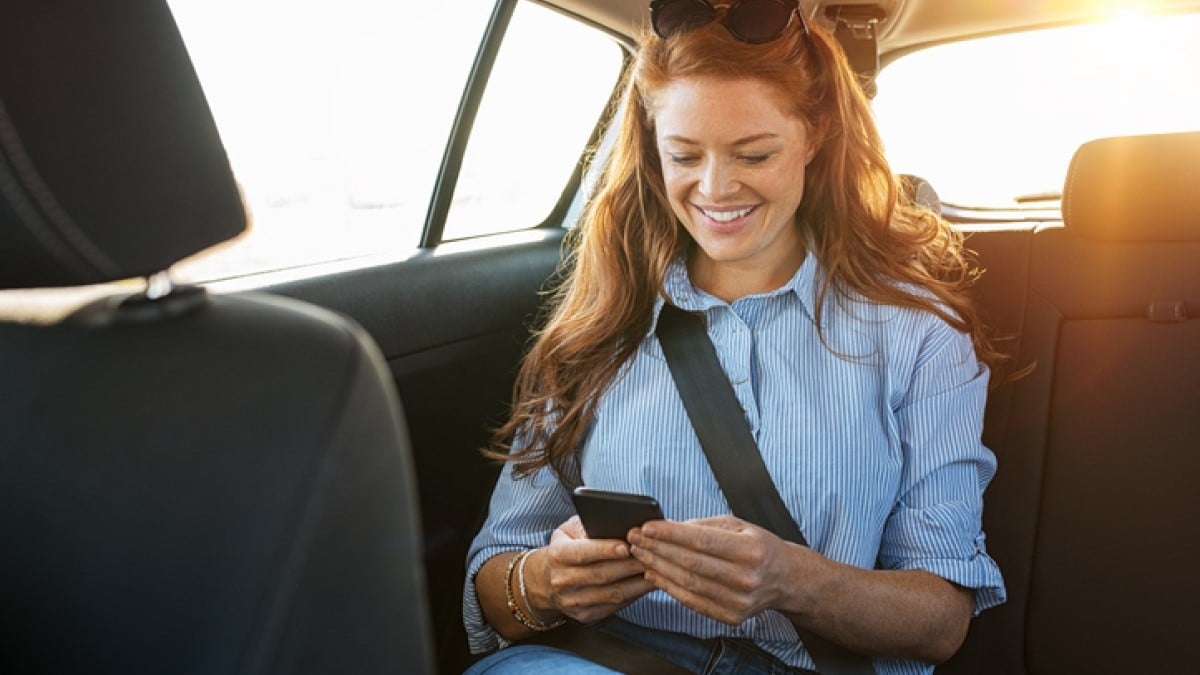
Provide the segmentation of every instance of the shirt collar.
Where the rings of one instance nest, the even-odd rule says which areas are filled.
[[[664,304],[668,301],[684,310],[696,312],[703,312],[714,307],[727,306],[726,302],[694,286],[690,279],[684,256],[676,258],[668,267],[663,281],[663,293],[656,299],[650,330],[651,334],[655,331],[659,315]],[[806,252],[804,259],[794,275],[783,285],[777,289],[753,297],[771,297],[789,294],[795,295],[810,320],[815,320],[815,285],[820,265],[811,252]]]

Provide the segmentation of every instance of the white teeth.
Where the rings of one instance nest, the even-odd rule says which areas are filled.
[[[746,215],[752,211],[754,207],[749,207],[734,211],[711,211],[704,209],[700,209],[705,215],[719,222],[730,222]]]

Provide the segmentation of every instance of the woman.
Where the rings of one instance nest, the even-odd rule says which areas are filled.
[[[973,276],[959,238],[941,219],[899,195],[863,94],[840,49],[826,31],[806,25],[798,6],[760,0],[713,8],[695,0],[656,0],[651,7],[655,34],[645,38],[625,93],[618,140],[579,229],[572,267],[518,377],[512,418],[498,432],[493,454],[507,461],[494,493],[488,519],[470,549],[464,609],[473,650],[485,651],[576,619],[664,652],[663,639],[705,650],[742,638],[778,667],[815,668],[789,620],[874,660],[880,673],[925,673],[958,650],[972,613],[1004,601],[1000,572],[982,549],[981,493],[994,472],[994,457],[979,441],[989,370],[999,361],[963,291]],[[653,328],[664,302],[701,313],[771,475],[811,547],[797,546],[732,516],[701,451],[666,366]],[[570,503],[570,488],[579,485],[652,495],[662,503],[665,518],[633,529],[626,540],[588,540]],[[570,655],[535,646],[516,646],[477,664],[479,670],[530,660],[561,669],[575,667]]]

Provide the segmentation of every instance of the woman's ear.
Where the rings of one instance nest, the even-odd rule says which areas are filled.
[[[821,149],[823,141],[823,137],[817,137],[809,142],[806,153],[805,166],[809,166],[817,154]]]
[[[811,123],[807,125],[807,136],[806,140],[807,146],[805,163],[806,167],[810,164],[820,150],[826,138],[824,125],[819,123]]]

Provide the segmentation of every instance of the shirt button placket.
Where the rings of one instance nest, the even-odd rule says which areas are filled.
[[[731,369],[730,378],[739,401],[746,415],[747,420],[755,437],[757,438],[759,416],[751,379],[751,366],[753,337],[751,331],[738,319],[734,319],[731,331],[732,335],[729,354]]]

